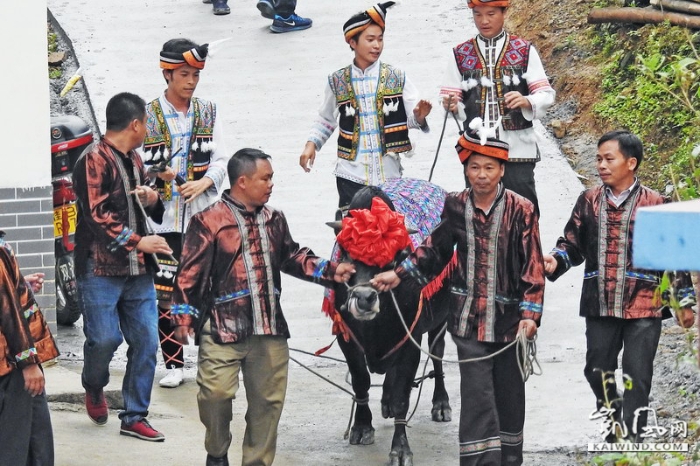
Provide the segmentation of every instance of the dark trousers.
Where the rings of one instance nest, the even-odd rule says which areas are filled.
[[[365,185],[353,182],[349,180],[340,177],[336,177],[336,181],[339,197],[339,201],[338,205],[340,210],[343,211],[343,218],[347,212],[347,209],[354,195],[361,189],[365,187]]]
[[[171,322],[170,304],[171,304],[175,278],[176,267],[171,263],[169,259],[159,256],[159,266],[162,268],[154,278],[154,283],[156,287],[156,292],[158,300],[158,321],[159,339],[163,358],[166,368],[180,368],[184,367],[183,346],[174,339],[174,328]],[[161,234],[166,240],[169,246],[173,251],[172,255],[175,259],[179,260],[181,256],[183,237],[182,233],[169,233]]]
[[[459,434],[460,452],[460,466],[514,466],[523,464],[523,430],[525,415],[525,387],[517,363],[517,354],[514,346],[494,357],[479,361],[460,364],[460,380],[461,404]],[[476,358],[490,355],[503,348],[505,344],[478,342],[475,336],[464,338],[453,335],[459,359]]]
[[[598,409],[605,404],[606,394],[609,402],[618,399],[617,387],[614,381],[614,372],[617,368],[618,356],[623,347],[622,364],[622,373],[631,379],[631,389],[625,389],[622,401],[622,416],[629,435],[642,432],[647,423],[647,412],[643,411],[638,415],[636,432],[634,431],[635,411],[648,405],[653,373],[653,363],[661,332],[661,319],[654,318],[640,319],[625,319],[609,317],[586,317],[587,352],[584,373],[596,397]],[[612,381],[603,385],[603,374],[610,375],[605,379]]]
[[[295,11],[296,5],[296,0],[272,0],[273,5],[275,10],[275,14],[283,18],[287,18],[292,15]]]
[[[24,380],[21,370],[14,370],[7,375],[0,377],[0,465],[25,466],[54,466],[54,449],[52,428],[49,410],[45,393],[32,397],[24,388]]]
[[[534,171],[536,162],[506,162],[504,175],[502,179],[504,187],[528,199],[534,204],[536,213],[539,217],[539,207],[535,184]],[[466,187],[470,187],[470,184],[465,174]]]

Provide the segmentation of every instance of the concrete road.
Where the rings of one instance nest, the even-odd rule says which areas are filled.
[[[318,106],[327,74],[350,63],[352,54],[342,37],[342,25],[351,15],[372,5],[368,0],[301,0],[297,13],[313,17],[314,25],[310,30],[278,35],[269,32],[269,22],[259,15],[254,1],[231,2],[232,15],[214,18],[210,7],[197,0],[131,0],[109,1],[79,0],[48,0],[49,7],[73,42],[99,120],[103,126],[107,99],[119,91],[132,91],[150,101],[166,88],[158,64],[158,53],[165,40],[184,36],[201,43],[232,37],[206,64],[196,95],[218,102],[229,153],[246,146],[261,148],[272,155],[276,185],[270,204],[286,212],[295,240],[327,256],[334,238],[322,223],[333,218],[337,197],[332,170],[335,158],[332,140],[320,153],[311,173],[305,174],[297,163]],[[531,458],[551,449],[575,450],[596,436],[597,426],[586,419],[594,403],[582,374],[585,346],[583,321],[577,314],[582,272],[577,269],[547,288],[544,317],[537,344],[543,375],[529,379],[525,448]],[[92,425],[81,410],[68,404],[53,412],[58,465],[139,464],[202,464],[204,456],[203,430],[197,418],[194,351],[191,347],[187,384],[175,390],[154,389],[151,420],[168,437],[165,443],[156,445],[119,436],[116,415],[102,429]],[[350,411],[349,397],[292,363],[287,403],[281,423],[277,463],[281,465],[318,465],[385,464],[389,449],[392,423],[380,418],[378,389],[371,394],[377,432],[375,446],[350,447],[342,437]],[[403,68],[422,92],[435,106],[441,77],[454,46],[475,32],[465,1],[403,1],[388,12],[383,60]],[[542,214],[543,250],[548,251],[562,230],[581,186],[555,145],[541,129],[543,160],[536,171]],[[457,460],[457,431],[459,404],[459,373],[456,367],[446,368],[455,421],[441,425],[430,422],[429,405],[432,386],[429,382],[409,432],[417,465],[454,465]],[[322,288],[284,277],[282,302],[291,328],[291,347],[313,351],[331,342],[329,321],[320,313]],[[413,134],[417,155],[404,161],[406,177],[427,178],[443,123],[439,110],[428,117],[433,131],[429,135]],[[453,149],[457,136],[455,124],[449,122],[433,181],[452,191],[463,189],[462,169]],[[80,392],[79,365],[65,360],[47,371],[48,391]],[[242,394],[234,405],[234,439],[230,454],[234,464],[238,462],[245,404]],[[342,382],[346,371],[341,363],[298,356],[334,380]],[[124,352],[113,364],[117,375],[109,388],[117,390]],[[61,334],[62,342],[80,342],[80,332],[73,329],[74,335]],[[455,356],[454,346],[448,343],[448,355]],[[329,354],[341,358],[340,351],[334,348]],[[72,357],[80,361],[79,346]],[[548,464],[531,459],[525,464]]]

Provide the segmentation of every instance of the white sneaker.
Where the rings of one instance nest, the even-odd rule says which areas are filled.
[[[160,380],[159,383],[160,387],[167,388],[176,388],[184,382],[183,377],[184,377],[183,368],[172,368],[168,370],[167,375]]]

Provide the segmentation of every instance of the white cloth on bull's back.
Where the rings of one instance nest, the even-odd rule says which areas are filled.
[[[439,186],[425,180],[409,178],[393,178],[378,186],[390,199],[394,205],[396,211],[404,215],[406,228],[417,231],[410,236],[414,248],[421,244],[440,222],[442,212],[447,192]],[[334,299],[334,293],[332,289],[326,287],[322,308],[327,315],[333,307]],[[337,263],[341,258],[341,253],[339,245],[335,241],[331,254],[331,260]]]

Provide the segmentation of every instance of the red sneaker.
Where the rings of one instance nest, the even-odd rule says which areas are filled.
[[[121,426],[120,434],[123,435],[135,437],[144,440],[148,441],[161,442],[165,440],[164,434],[154,429],[146,419],[143,418],[129,425],[122,421]]]
[[[98,391],[93,392],[86,389],[85,398],[85,405],[88,416],[94,424],[101,426],[106,425],[108,418],[108,407],[105,399],[103,390],[101,389]]]

